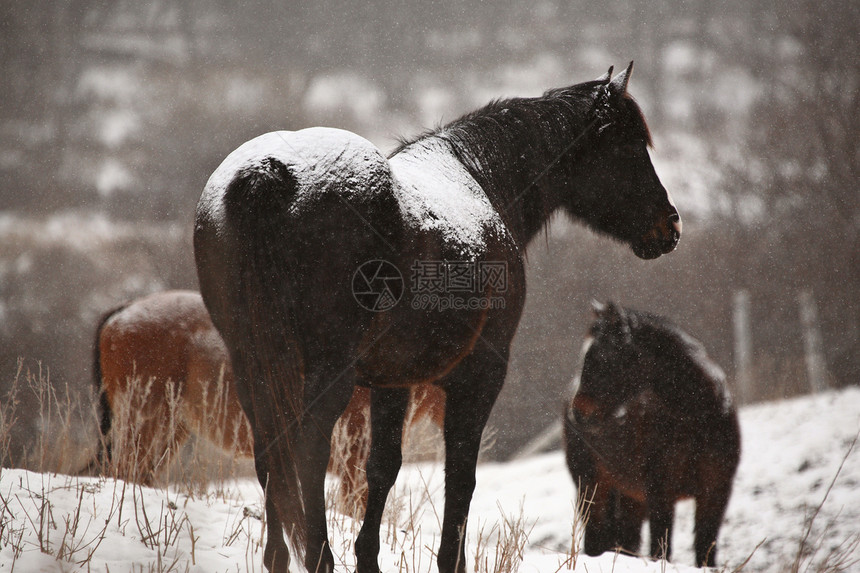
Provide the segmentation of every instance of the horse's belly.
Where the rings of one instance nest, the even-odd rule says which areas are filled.
[[[511,238],[494,236],[468,257],[450,247],[442,236],[434,230],[420,232],[394,263],[401,272],[403,283],[402,298],[387,311],[378,313],[363,338],[358,371],[361,382],[378,385],[409,385],[417,383],[434,383],[452,371],[466,356],[470,355],[481,337],[488,338],[495,345],[506,350],[514,334],[522,309],[525,293],[523,265]]]
[[[636,468],[625,468],[627,471],[620,471],[616,468],[610,468],[603,464],[598,462],[596,469],[596,487],[605,491],[616,490],[620,491],[623,495],[642,503],[647,502],[647,496],[645,482],[642,475],[638,472]]]
[[[395,314],[379,317],[364,340],[361,360],[356,364],[360,381],[369,385],[388,386],[397,386],[437,382],[452,370],[460,361],[471,353],[479,337],[489,314],[488,310],[456,313],[416,310],[410,308]]]

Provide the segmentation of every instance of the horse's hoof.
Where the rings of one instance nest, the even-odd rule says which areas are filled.
[[[270,550],[268,545],[264,551],[264,556],[263,563],[266,570],[270,573],[290,573],[289,569],[290,559],[289,552],[285,550],[278,551],[274,549]]]

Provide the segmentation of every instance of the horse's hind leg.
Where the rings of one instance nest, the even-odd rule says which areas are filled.
[[[351,396],[353,385],[351,377],[342,375],[322,376],[308,375],[306,385],[305,400],[308,405],[305,412],[301,427],[302,451],[302,461],[298,466],[298,471],[308,528],[308,534],[305,561],[305,567],[311,573],[331,573],[334,569],[334,559],[329,545],[325,509],[325,476],[331,452],[331,437],[335,423],[346,407]],[[319,388],[318,393],[309,392],[308,388]],[[338,384],[333,385],[332,379]]]
[[[379,573],[378,556],[380,544],[380,526],[385,503],[390,489],[394,484],[402,462],[402,454],[401,450],[403,423],[409,403],[409,388],[391,388],[387,389],[373,388],[371,392],[371,446],[367,464],[368,500],[363,524],[355,544],[358,573]]]
[[[288,573],[291,559],[290,552],[284,537],[284,526],[290,526],[285,516],[295,514],[289,504],[292,500],[287,472],[293,471],[292,457],[288,444],[287,431],[296,431],[289,424],[285,427],[285,419],[279,417],[277,400],[273,400],[269,392],[255,393],[255,386],[246,382],[237,384],[237,389],[250,389],[249,395],[239,394],[240,400],[246,400],[242,407],[249,413],[253,434],[254,463],[259,482],[264,492],[266,528],[267,535],[262,562],[269,573]],[[244,368],[238,360],[234,360],[236,371],[237,381],[242,381]]]
[[[272,463],[273,458],[264,448],[255,450],[255,467],[258,479],[264,491],[265,499],[265,513],[267,538],[264,551],[263,562],[266,569],[271,573],[289,573],[290,553],[285,541],[283,527],[277,512],[277,508],[274,501],[275,496],[282,485],[278,483],[278,472],[269,470],[276,468],[276,464]],[[255,436],[255,444],[264,443],[260,436]]]

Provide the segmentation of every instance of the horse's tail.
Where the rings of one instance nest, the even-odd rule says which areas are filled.
[[[272,158],[253,168],[240,171],[226,188],[224,196],[225,217],[233,235],[236,257],[234,267],[238,272],[230,300],[231,347],[237,386],[244,383],[243,393],[254,409],[248,416],[254,432],[255,456],[258,472],[265,471],[266,489],[296,550],[302,555],[309,535],[297,463],[302,447],[301,425],[305,407],[304,398],[303,357],[297,335],[294,273],[297,266],[290,234],[290,206],[298,189],[298,182],[286,166]]]
[[[100,319],[95,330],[92,353],[92,379],[98,398],[99,428],[99,444],[96,456],[88,465],[89,470],[103,468],[105,463],[111,462],[111,446],[109,434],[112,426],[112,409],[104,385],[101,366],[101,353],[100,344],[103,328],[110,318],[127,307],[128,302],[105,313]]]

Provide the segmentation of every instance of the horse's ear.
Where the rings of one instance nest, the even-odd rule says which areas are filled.
[[[611,76],[613,72],[614,66],[610,66],[607,72],[594,80],[596,82],[606,85],[610,80]]]
[[[592,311],[596,318],[601,318],[603,314],[607,306],[593,298],[591,302]]]
[[[607,319],[612,324],[620,324],[624,320],[625,314],[623,308],[619,305],[612,301],[608,301],[605,306],[601,317]]]
[[[619,328],[623,331],[629,331],[629,325],[627,312],[625,310],[622,306],[612,301],[608,301],[605,306],[605,309],[601,317],[609,324]]]
[[[638,327],[638,320],[637,316],[633,313],[629,313],[625,316],[627,316],[629,328],[632,330],[636,330]]]
[[[635,326],[635,322],[632,315],[627,312],[623,307],[609,300],[606,306],[606,310],[603,317],[606,322],[614,329],[617,334],[621,336],[624,343],[629,344],[632,340],[632,330]]]
[[[633,68],[633,61],[631,61],[625,71],[621,72],[608,83],[608,88],[610,95],[618,97],[623,96],[627,91],[628,84]]]

